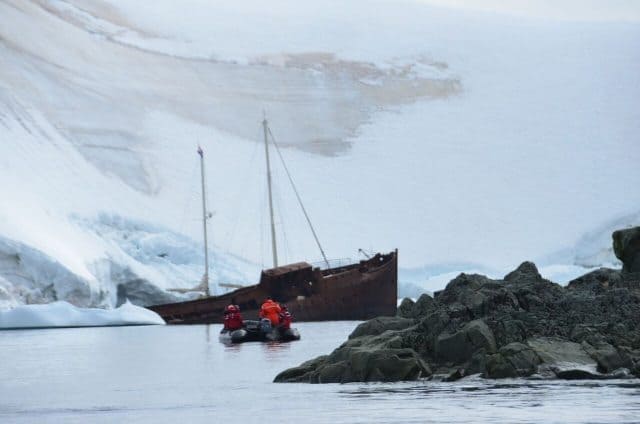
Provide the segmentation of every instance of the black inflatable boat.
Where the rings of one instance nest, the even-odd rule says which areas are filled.
[[[259,321],[255,320],[245,320],[243,328],[235,330],[222,329],[219,336],[219,340],[224,343],[239,343],[255,341],[263,342],[276,341],[283,341],[281,342],[300,340],[300,334],[296,328],[283,329],[279,327],[273,327],[268,319],[263,319]]]

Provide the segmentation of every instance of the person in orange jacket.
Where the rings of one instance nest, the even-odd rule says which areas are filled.
[[[269,319],[274,327],[279,324],[279,315],[281,311],[279,304],[273,301],[271,297],[267,297],[261,307],[260,313],[260,317]]]

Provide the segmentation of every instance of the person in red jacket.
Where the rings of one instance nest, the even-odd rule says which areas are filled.
[[[279,305],[270,298],[272,297],[267,297],[261,307],[260,313],[260,317],[269,319],[274,327],[278,325],[280,320],[279,321],[279,316],[281,309]]]
[[[232,304],[225,307],[224,318],[224,329],[229,331],[233,331],[239,329],[243,327],[243,319],[238,306]]]
[[[280,321],[280,328],[284,330],[286,330],[290,329],[291,324],[292,320],[292,316],[288,310],[287,306],[285,305],[280,305],[281,307],[281,311],[279,315]]]

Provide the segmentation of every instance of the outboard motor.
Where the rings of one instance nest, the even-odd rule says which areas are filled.
[[[270,320],[266,318],[262,318],[259,323],[259,328],[261,333],[265,335],[266,335],[272,332],[272,327],[271,322]]]

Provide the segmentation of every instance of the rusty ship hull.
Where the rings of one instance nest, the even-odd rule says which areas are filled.
[[[397,250],[386,254],[379,254],[355,264],[326,269],[320,269],[305,262],[301,262],[262,271],[260,282],[256,285],[244,287],[222,295],[181,302],[151,306],[147,307],[156,312],[169,324],[205,324],[222,322],[224,308],[230,304],[239,305],[245,319],[257,319],[260,306],[268,295],[281,304],[286,304],[296,321],[364,320],[379,316],[392,316],[396,314],[397,298]]]

